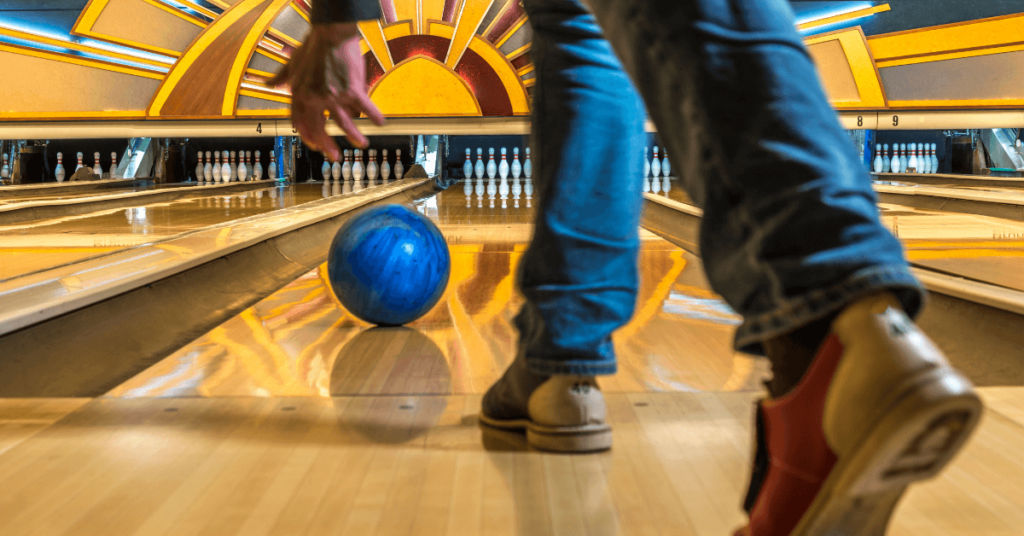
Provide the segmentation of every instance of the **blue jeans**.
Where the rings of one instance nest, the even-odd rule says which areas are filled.
[[[704,211],[699,247],[711,286],[744,320],[735,337],[736,349],[759,354],[761,342],[833,313],[861,296],[884,288],[893,291],[911,316],[922,307],[924,292],[909,270],[900,244],[881,224],[871,182],[826,97],[785,0],[589,0],[593,14],[578,0],[525,0],[534,35],[531,53],[538,73],[533,102],[534,181],[539,202],[535,236],[520,265],[519,285],[527,301],[515,321],[521,333],[520,351],[532,371],[543,374],[612,374],[617,369],[611,335],[632,317],[638,289],[638,227],[641,215],[645,103],[687,192]]]

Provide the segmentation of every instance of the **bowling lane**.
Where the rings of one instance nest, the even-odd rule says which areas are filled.
[[[341,185],[330,186],[316,183],[303,183],[237,193],[215,195],[72,216],[0,226],[0,281],[146,244],[163,240],[202,228],[254,216],[345,193]]]
[[[969,214],[921,209],[889,204],[880,204],[882,221],[904,245],[908,258],[912,264],[958,276],[1018,290],[1024,291],[1024,228],[1024,222]],[[667,192],[663,186],[653,193],[684,203],[693,203],[674,178]]]
[[[201,188],[195,183],[155,184],[151,182],[138,183],[134,181],[126,181],[126,185],[122,187],[109,187],[78,192],[66,192],[58,194],[47,193],[46,190],[26,190],[25,195],[12,195],[0,197],[0,206],[29,202],[61,201],[83,199],[137,192],[180,189],[187,188]]]
[[[110,392],[109,397],[174,397],[482,394],[514,357],[516,333],[512,320],[523,300],[514,288],[514,274],[530,236],[533,209],[510,198],[503,209],[499,198],[491,209],[489,196],[466,195],[459,184],[416,206],[437,222],[452,251],[452,272],[448,288],[437,306],[421,319],[404,328],[374,328],[351,316],[337,301],[327,284],[326,265],[318,267]],[[757,391],[766,371],[763,361],[731,351],[731,336],[740,319],[705,285],[699,263],[671,244],[650,233],[642,232],[641,286],[635,318],[615,336],[620,363],[620,373],[602,380],[603,389],[612,392]]]

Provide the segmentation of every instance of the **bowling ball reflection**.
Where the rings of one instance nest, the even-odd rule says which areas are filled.
[[[355,397],[350,399],[339,399],[338,404],[343,407],[342,424],[374,443],[397,444],[408,442],[422,435],[437,424],[447,405],[447,395],[451,394],[451,372],[443,351],[427,336],[416,330],[404,327],[375,327],[362,332],[343,347],[336,358],[331,373],[330,391],[332,396]]]

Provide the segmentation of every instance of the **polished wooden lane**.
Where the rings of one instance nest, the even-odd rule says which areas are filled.
[[[109,393],[117,397],[172,396],[319,396],[369,394],[481,394],[499,376],[515,354],[516,332],[512,321],[523,300],[514,287],[516,268],[532,232],[533,208],[466,208],[460,188],[452,188],[420,204],[419,209],[436,221],[450,244],[453,265],[449,285],[439,304],[424,317],[405,328],[374,328],[351,316],[331,293],[324,264]],[[731,350],[732,332],[739,319],[718,296],[708,291],[698,261],[651,233],[642,232],[640,294],[634,319],[615,336],[621,372],[602,381],[609,392],[757,390],[764,375],[765,363]]]
[[[740,505],[749,459],[751,393],[619,393],[607,395],[616,444],[608,454],[569,456],[525,451],[521,436],[484,431],[476,423],[479,395],[261,398],[97,399],[0,455],[0,535],[229,535],[558,535],[727,535],[743,521]],[[890,536],[1006,536],[1018,534],[1024,515],[1024,426],[995,411],[988,411],[974,440],[940,478],[913,489],[899,506]],[[1021,388],[1015,388],[1018,403],[1024,399]]]
[[[210,196],[60,218],[0,226],[0,281],[57,266],[99,256],[206,227],[266,213],[336,195],[342,195],[340,184],[336,192],[319,184],[302,184],[284,187]]]
[[[637,317],[615,338],[621,364],[618,375],[602,378],[614,431],[614,449],[598,455],[555,455],[526,450],[523,436],[482,429],[476,420],[482,393],[511,359],[516,336],[510,320],[522,300],[514,292],[513,275],[530,233],[528,209],[476,207],[466,208],[463,192],[451,189],[417,206],[443,228],[453,251],[452,280],[439,306],[408,328],[372,329],[347,315],[328,290],[320,267],[105,396],[44,411],[14,400],[0,419],[48,415],[30,434],[20,433],[0,455],[0,536],[13,535],[406,535],[727,535],[744,521],[740,506],[750,461],[751,411],[765,373],[762,361],[732,352],[729,343],[736,318],[704,284],[696,259],[644,232]],[[899,506],[890,536],[1007,536],[1020,533],[1024,515],[1024,386],[981,389],[989,408],[974,439],[941,477],[913,489]],[[0,427],[0,445],[14,433]]]
[[[920,209],[891,204],[880,204],[882,221],[904,245],[908,260],[915,265],[1024,292],[1024,239],[1024,222],[976,215]],[[655,193],[683,203],[693,203],[673,178],[668,193],[663,188]]]

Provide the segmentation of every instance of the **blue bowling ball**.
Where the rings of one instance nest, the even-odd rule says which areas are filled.
[[[366,209],[348,220],[339,230],[330,247],[328,258],[328,274],[333,291],[347,310],[360,319],[376,325],[393,326],[406,324],[424,315],[438,302],[446,288],[450,273],[450,256],[446,241],[440,231],[428,218],[403,205],[392,204]]]

